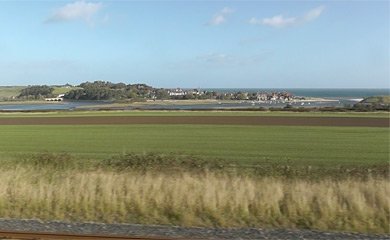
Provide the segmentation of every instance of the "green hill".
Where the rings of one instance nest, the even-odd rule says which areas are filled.
[[[17,97],[20,93],[23,88],[26,88],[22,86],[0,86],[0,100],[2,99],[6,99],[14,97]]]
[[[0,101],[5,100],[10,100],[18,97],[23,89],[27,88],[29,86],[0,86]],[[79,89],[81,88],[75,87],[57,86],[53,86],[54,89],[53,92],[54,95],[65,94],[72,90]]]
[[[374,104],[384,104],[389,105],[390,103],[390,95],[386,96],[375,96],[366,98],[359,103]]]

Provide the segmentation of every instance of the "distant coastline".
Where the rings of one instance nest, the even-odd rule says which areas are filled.
[[[134,93],[134,97],[122,99],[94,100],[71,99],[63,98],[62,101],[45,101],[44,96],[36,100],[16,97],[24,87],[0,87],[0,110],[5,111],[65,110],[84,109],[96,110],[101,109],[111,109],[134,110],[138,109],[151,110],[159,109],[164,110],[185,110],[204,109],[208,110],[215,109],[238,109],[283,108],[287,107],[298,108],[342,108],[346,106],[353,106],[368,97],[375,96],[390,96],[390,89],[382,88],[371,89],[353,88],[344,89],[316,88],[241,88],[201,88],[197,89],[183,88],[170,89],[154,88],[145,84],[121,85],[105,82],[96,82],[106,89],[124,89],[132,86]],[[50,97],[63,97],[68,92],[73,90],[77,91],[81,91],[83,87],[77,86],[67,85],[65,86],[49,86],[54,88]],[[162,94],[165,94],[163,98],[155,98]],[[83,93],[78,92],[81,97]]]
[[[390,88],[205,88],[200,90],[214,91],[227,92],[233,92],[237,91],[250,92],[273,91],[279,92],[284,91],[290,92],[296,96],[312,97],[325,98],[361,98],[373,96],[384,95],[390,95]]]

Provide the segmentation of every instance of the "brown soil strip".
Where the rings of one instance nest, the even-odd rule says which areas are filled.
[[[331,117],[275,117],[253,116],[106,116],[92,117],[54,117],[14,118],[0,118],[0,125],[95,125],[102,124],[100,125],[131,124],[201,124],[224,125],[270,125],[293,126],[343,126],[366,127],[389,127],[389,119],[385,118],[365,118]]]

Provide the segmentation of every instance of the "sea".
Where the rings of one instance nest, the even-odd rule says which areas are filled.
[[[376,96],[390,95],[390,89],[369,89],[355,88],[347,89],[323,88],[324,89],[295,88],[212,88],[199,89],[202,91],[231,92],[247,92],[251,93],[256,92],[287,92],[291,93],[295,96],[313,98],[321,98],[325,100],[333,100],[331,101],[316,101],[300,102],[290,103],[294,107],[342,107],[348,105],[352,105],[367,97]],[[282,101],[264,102],[243,101],[231,103],[221,102],[213,104],[176,104],[174,105],[158,104],[159,103],[136,107],[130,106],[123,108],[126,110],[143,109],[148,110],[173,110],[177,109],[181,110],[222,109],[227,108],[231,109],[236,108],[282,107],[286,106],[286,103]],[[60,103],[44,104],[0,104],[0,111],[38,111],[61,110],[73,110],[81,108],[88,110],[96,109],[93,105],[105,105],[109,106],[110,102],[106,101],[65,101]]]

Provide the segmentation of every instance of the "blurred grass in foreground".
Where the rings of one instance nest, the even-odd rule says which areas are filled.
[[[56,220],[158,224],[169,224],[185,226],[305,228],[322,230],[389,233],[389,219],[390,215],[388,200],[390,196],[389,179],[380,173],[364,171],[357,175],[347,171],[344,176],[328,174],[321,172],[311,176],[278,174],[273,175],[239,170],[233,171],[222,162],[208,165],[201,160],[193,159],[191,164],[185,161],[185,156],[178,157],[167,164],[162,162],[170,156],[147,153],[142,155],[132,154],[122,154],[106,160],[86,164],[67,154],[42,153],[12,164],[1,165],[0,183],[0,218],[36,218],[46,220]]]

